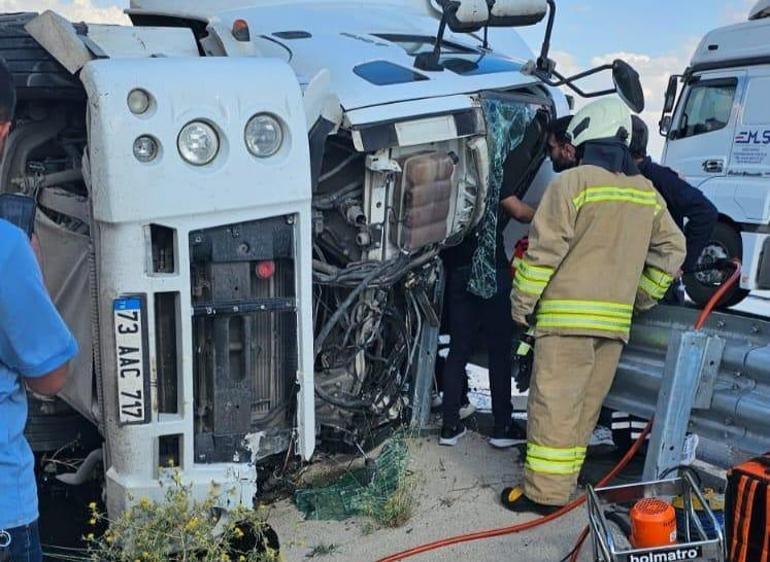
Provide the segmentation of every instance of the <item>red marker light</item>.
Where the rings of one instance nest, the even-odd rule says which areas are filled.
[[[233,37],[238,41],[242,42],[246,42],[250,41],[250,32],[248,24],[245,19],[238,19],[233,22],[232,33]]]
[[[272,260],[266,260],[258,263],[256,267],[256,272],[258,277],[262,279],[269,279],[274,275],[276,268],[275,262]]]

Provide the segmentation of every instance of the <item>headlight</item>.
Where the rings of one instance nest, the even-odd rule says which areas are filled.
[[[268,114],[263,114],[254,115],[248,122],[245,129],[245,142],[249,151],[255,156],[263,158],[271,156],[278,152],[282,145],[283,141],[283,131],[280,122],[274,117]]]
[[[206,123],[201,121],[194,121],[189,123],[180,131],[177,142],[179,152],[183,159],[192,165],[201,166],[208,164],[215,158],[219,150],[219,139],[217,134],[213,127]]]
[[[155,159],[159,151],[159,145],[157,140],[147,134],[139,137],[134,141],[133,148],[134,156],[141,162],[149,162]]]
[[[136,88],[130,91],[126,101],[131,112],[137,115],[145,114],[150,107],[151,99],[148,93],[144,90]]]

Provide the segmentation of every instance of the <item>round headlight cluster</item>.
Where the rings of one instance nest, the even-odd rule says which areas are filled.
[[[183,159],[193,165],[202,166],[212,162],[219,152],[220,142],[216,130],[210,125],[202,121],[192,121],[182,128],[179,134],[177,142],[179,152]]]
[[[280,122],[274,116],[267,114],[257,114],[250,119],[246,126],[244,135],[247,148],[254,156],[262,158],[270,157],[279,151],[283,143],[283,130]]]

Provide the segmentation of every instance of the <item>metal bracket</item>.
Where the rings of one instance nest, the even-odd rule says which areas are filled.
[[[709,408],[713,397],[715,382],[725,345],[725,341],[718,337],[698,332],[686,332],[672,338],[668,348],[661,386],[656,407],[655,420],[644,468],[643,480],[655,480],[661,477],[665,471],[679,465],[691,413],[694,408],[700,409]]]

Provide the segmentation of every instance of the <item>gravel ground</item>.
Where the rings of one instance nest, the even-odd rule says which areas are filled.
[[[310,559],[344,561],[375,561],[385,556],[428,542],[468,532],[511,525],[528,520],[534,516],[515,516],[500,506],[498,496],[503,487],[520,481],[522,471],[518,450],[497,451],[490,447],[483,436],[471,431],[455,448],[438,447],[436,436],[414,439],[409,469],[420,482],[415,513],[407,524],[398,529],[374,529],[368,518],[354,518],[347,521],[305,521],[290,501],[282,501],[272,507],[269,522],[281,538],[282,550],[287,562],[296,562]],[[445,560],[557,562],[570,550],[585,521],[585,510],[581,508],[558,522],[531,532],[468,543],[417,556],[412,559],[423,562]],[[331,554],[313,556],[313,551],[333,546]],[[582,560],[590,560],[587,552]]]

